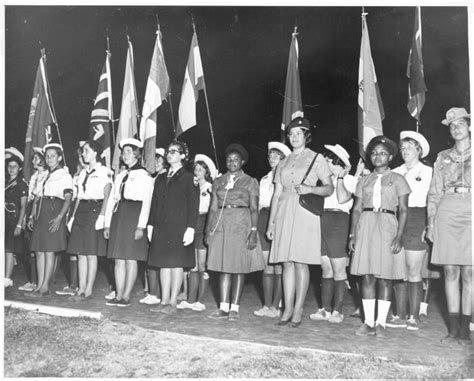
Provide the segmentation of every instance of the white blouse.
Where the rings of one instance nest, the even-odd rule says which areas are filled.
[[[41,197],[42,193],[42,184],[49,172],[47,170],[39,171],[37,169],[31,177],[29,183],[28,200],[30,201],[34,200],[35,197]]]
[[[107,184],[113,184],[112,179],[112,175],[111,171],[100,163],[97,163],[95,167],[91,169],[83,169],[80,173],[77,179],[78,197],[81,200],[104,200],[104,189]],[[87,176],[88,172],[90,174]]]
[[[39,186],[41,187],[41,195],[45,197],[56,197],[64,200],[66,194],[73,194],[73,181],[71,176],[69,173],[67,168],[63,167],[64,168],[58,168],[51,172],[47,171],[47,173],[44,179]]]
[[[272,171],[271,171],[261,179],[259,185],[259,210],[263,208],[269,208],[271,204],[271,200],[274,192],[274,187],[273,178],[274,176]]]
[[[338,209],[348,214],[349,214],[353,204],[353,198],[343,204],[339,204],[337,197],[337,181],[338,183],[337,177],[333,176],[332,181],[333,181],[334,191],[331,195],[325,198],[324,203],[324,209]],[[354,195],[357,183],[357,179],[354,176],[350,175],[346,175],[343,180],[344,186],[348,192]]]
[[[430,167],[425,165],[420,161],[416,166],[409,170],[405,164],[404,164],[392,170],[394,172],[404,176],[411,189],[408,201],[408,207],[427,207],[427,197],[433,173],[433,169]]]
[[[207,214],[210,206],[212,191],[212,184],[206,181],[203,186],[200,186],[200,194],[199,213],[201,214]]]

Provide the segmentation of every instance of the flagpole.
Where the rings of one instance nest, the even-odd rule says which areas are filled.
[[[213,148],[214,150],[215,162],[217,170],[218,171],[219,171],[219,167],[216,148],[214,137],[212,124],[210,114],[210,110],[208,100],[206,86],[205,81],[205,77],[204,75],[202,76],[203,82],[203,87],[206,104],[207,111],[208,117],[211,136]],[[194,33],[196,34],[196,38],[197,40],[197,35],[193,16],[192,18],[192,22]]]
[[[112,142],[110,151],[111,159],[113,154],[112,150],[114,149],[115,145],[116,138],[115,135],[115,123],[113,115],[109,112],[109,128],[111,129],[112,133]],[[106,32],[107,48],[106,52],[107,56],[107,60],[110,66],[110,60],[111,54],[109,37],[108,28],[106,28]],[[109,102],[112,102],[112,90],[111,83],[109,84],[108,82],[108,90],[110,94],[110,98]],[[108,70],[108,73],[111,77],[111,74]]]

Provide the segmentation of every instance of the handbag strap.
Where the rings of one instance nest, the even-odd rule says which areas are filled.
[[[311,170],[317,157],[320,154],[318,153],[317,152],[311,163],[308,169],[305,174],[301,183],[302,184],[303,184]]]

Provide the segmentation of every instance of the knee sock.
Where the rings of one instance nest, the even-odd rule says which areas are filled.
[[[282,293],[282,275],[280,274],[276,274],[276,273],[272,276],[274,276],[273,284],[274,289],[273,296],[273,301],[272,305],[277,309],[279,309],[281,305]]]
[[[322,278],[322,287],[321,285],[322,290],[321,292],[322,306],[326,311],[331,312],[332,310],[332,301],[334,293],[334,279],[332,278]]]
[[[375,304],[376,300],[374,299],[362,299],[362,304],[364,312],[365,320],[364,322],[370,327],[374,327],[375,323]]]
[[[274,279],[273,274],[271,274],[263,273],[262,281],[263,285],[264,299],[264,305],[268,307],[272,304],[273,293],[274,289],[274,285],[273,283]]]
[[[382,300],[379,299],[377,303],[378,303],[377,310],[377,324],[380,325],[385,328],[388,312],[390,308],[391,303],[390,301]]]
[[[450,336],[452,336],[457,337],[459,334],[460,316],[459,312],[454,312],[456,313],[449,313],[449,332]]]
[[[70,286],[73,290],[74,289],[78,288],[78,271],[77,260],[71,260],[71,258],[69,262],[70,274]]]
[[[462,314],[461,316],[459,334],[459,338],[464,339],[470,339],[470,331],[469,327],[471,320],[471,315],[466,315]]]
[[[423,291],[422,281],[418,281],[420,282],[408,282],[409,296],[409,313],[410,317],[412,316],[416,319],[420,318],[419,317],[420,302],[421,302]]]
[[[35,255],[30,255],[29,259],[30,269],[30,279],[31,283],[37,284],[37,279],[36,264]]]
[[[219,309],[225,312],[229,312],[229,309],[230,307],[228,302],[224,303],[221,302],[219,306]]]
[[[197,301],[203,303],[204,297],[206,293],[208,284],[209,282],[209,277],[208,273],[203,271],[204,272],[199,272],[199,286],[198,297]]]
[[[428,303],[422,302],[420,304],[419,311],[419,315],[423,315],[427,316],[427,311]]]
[[[190,303],[195,303],[197,299],[198,288],[199,284],[199,276],[200,274],[196,271],[190,271],[189,274],[188,281],[189,279],[188,296],[187,301]]]
[[[342,313],[342,308],[345,291],[347,286],[346,285],[346,281],[344,280],[339,280],[334,282],[334,309],[332,310]]]
[[[235,304],[231,304],[231,306],[230,310],[232,311],[239,312],[239,305]]]
[[[406,312],[407,307],[408,297],[408,286],[407,282],[403,281],[398,281],[394,286],[395,290],[396,308],[396,315],[397,315],[402,319],[406,319],[407,311]]]

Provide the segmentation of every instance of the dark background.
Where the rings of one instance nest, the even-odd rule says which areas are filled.
[[[126,36],[128,32],[134,47],[136,88],[141,112],[154,43],[157,14],[161,25],[165,58],[170,77],[174,112],[176,119],[192,33],[191,13],[195,20],[207,88],[210,110],[221,171],[224,165],[224,148],[232,142],[240,142],[250,151],[250,160],[245,169],[249,174],[260,177],[268,171],[266,157],[267,141],[279,139],[289,46],[294,25],[298,25],[300,54],[299,65],[305,116],[316,125],[310,147],[320,151],[324,144],[342,144],[350,153],[353,166],[357,163],[357,108],[358,72],[361,30],[361,7],[216,7],[42,6],[6,6],[5,11],[6,42],[5,105],[5,144],[23,149],[33,87],[41,46],[46,48],[48,73],[57,117],[69,167],[75,168],[74,150],[78,141],[87,139],[90,116],[105,55],[107,29],[110,37],[112,81],[115,118],[119,118],[127,47]],[[469,108],[469,78],[467,7],[421,7],[425,78],[428,89],[420,130],[432,145],[428,160],[433,162],[437,152],[452,145],[448,129],[439,123],[452,105]],[[415,130],[415,121],[407,111],[407,87],[406,68],[414,24],[415,7],[366,7],[372,53],[385,111],[384,134],[397,141],[401,130]],[[181,139],[188,143],[191,153],[204,153],[213,156],[204,96],[200,91],[198,106],[198,125],[182,135]],[[158,146],[165,146],[173,137],[169,104],[159,108]]]

